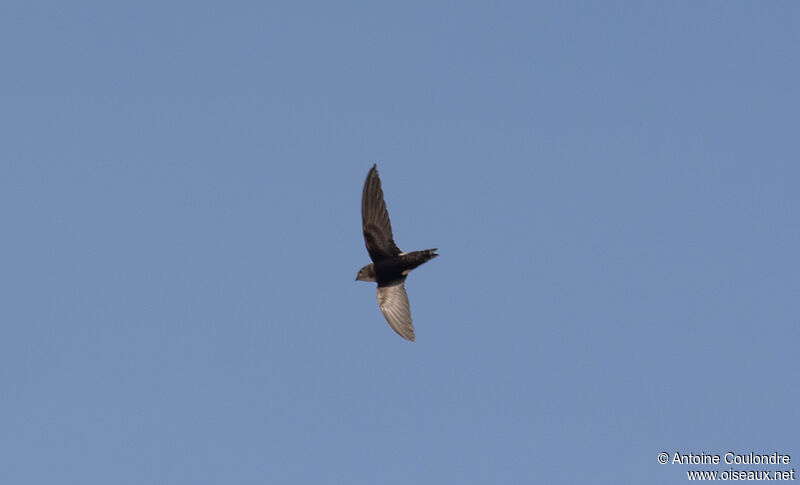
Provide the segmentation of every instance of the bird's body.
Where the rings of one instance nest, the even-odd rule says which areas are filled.
[[[363,268],[364,276],[357,279],[363,281],[374,281],[380,285],[389,285],[404,280],[410,271],[438,255],[434,253],[435,249],[427,249],[429,250],[416,251],[408,253],[401,253],[396,257],[379,261],[368,265]],[[367,277],[372,279],[365,279]]]
[[[435,248],[404,253],[395,244],[390,223],[376,166],[375,164],[367,175],[362,195],[362,225],[366,246],[373,263],[364,266],[358,273],[356,280],[374,282],[378,283],[377,296],[379,305],[388,323],[399,335],[408,340],[413,341],[415,337],[405,285],[405,280],[410,271],[438,255]]]

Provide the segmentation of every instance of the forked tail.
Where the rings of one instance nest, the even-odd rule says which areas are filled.
[[[438,256],[438,255],[435,251],[439,248],[432,248],[434,249],[429,249],[417,251],[413,251],[402,255],[403,260],[411,267],[406,271],[409,271],[430,260]]]

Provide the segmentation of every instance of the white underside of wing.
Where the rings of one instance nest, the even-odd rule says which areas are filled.
[[[377,292],[377,297],[380,308],[391,328],[395,330],[400,336],[413,342],[415,338],[408,298],[404,284],[400,284],[389,286],[378,287]]]

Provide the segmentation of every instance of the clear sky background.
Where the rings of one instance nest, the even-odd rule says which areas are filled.
[[[689,466],[658,464],[657,453],[791,453],[792,465],[766,469],[800,468],[799,316],[800,312],[800,7],[793,2],[4,2],[0,6],[0,477],[3,484],[286,484],[684,483]],[[440,257],[415,270],[407,282],[418,342],[405,342],[388,327],[376,304],[375,285],[354,281],[357,270],[369,261],[361,235],[360,198],[364,177],[377,162],[398,245],[403,251],[439,247]]]

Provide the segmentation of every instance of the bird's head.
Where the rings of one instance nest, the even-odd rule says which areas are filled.
[[[376,281],[376,278],[374,268],[374,264],[371,263],[361,268],[357,274],[356,281],[361,281],[372,282]]]

